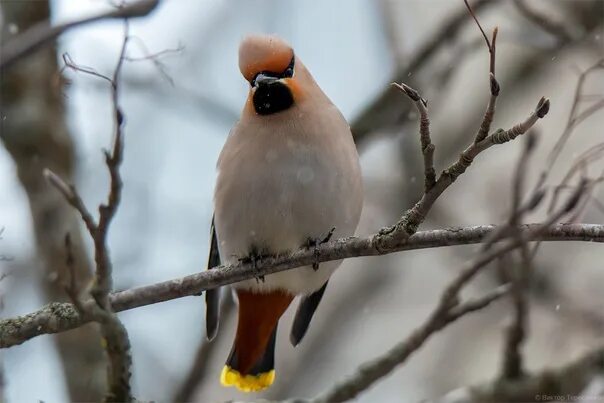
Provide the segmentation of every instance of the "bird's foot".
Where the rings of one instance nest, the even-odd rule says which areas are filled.
[[[269,256],[265,254],[262,254],[255,250],[254,250],[247,256],[239,259],[240,262],[247,264],[251,264],[252,270],[258,273],[258,264],[265,258]],[[265,279],[264,275],[257,274],[255,277],[256,281],[259,283],[260,281],[264,283]]]
[[[316,271],[319,269],[319,264],[318,260],[319,254],[318,246],[322,244],[327,243],[331,239],[336,228],[332,227],[330,231],[324,237],[320,238],[313,238],[309,237],[305,246],[309,249],[313,247],[315,256],[315,261],[312,265],[313,270]]]

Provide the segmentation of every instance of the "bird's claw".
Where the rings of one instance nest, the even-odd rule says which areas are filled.
[[[308,238],[307,243],[307,248],[314,248],[315,261],[312,265],[313,270],[316,271],[319,269],[319,264],[318,260],[319,256],[319,251],[318,246],[322,244],[327,243],[331,239],[336,228],[332,227],[330,231],[327,233],[325,237],[321,238]]]
[[[240,262],[248,264],[251,264],[252,268],[252,270],[258,273],[258,262],[261,262],[264,257],[267,257],[262,255],[255,251],[253,251],[247,256],[239,259]],[[259,274],[255,276],[255,278],[258,283],[261,282],[265,283],[265,276]]]

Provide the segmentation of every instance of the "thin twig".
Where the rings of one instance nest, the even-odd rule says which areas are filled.
[[[150,52],[142,39],[135,36],[131,36],[131,40],[134,40],[136,44],[140,47],[144,55],[145,56],[139,57],[124,56],[125,61],[133,62],[148,61],[152,62],[155,67],[165,80],[169,82],[173,86],[175,85],[173,78],[168,74],[166,66],[160,59],[162,57],[171,54],[178,54],[184,50],[184,45],[179,43],[177,47],[172,49],[165,49],[161,51],[153,53]]]
[[[492,39],[489,44],[490,62],[489,80],[490,86],[490,96],[488,104],[479,129],[475,137],[474,143],[477,143],[485,139],[489,132],[494,118],[497,98],[500,92],[500,86],[495,75],[496,51],[496,42],[498,29],[497,27],[493,30]]]
[[[453,42],[468,21],[467,11],[463,8],[459,8],[441,23],[422,45],[408,58],[409,63],[397,69],[389,82],[400,82],[409,79],[409,74],[418,74],[425,65],[433,59],[447,45]],[[396,101],[397,95],[391,91],[385,90],[363,110],[351,125],[356,144],[364,141],[370,133],[375,132],[384,127],[392,126],[409,113],[409,108],[401,108],[401,103]],[[476,0],[471,7],[477,12],[499,4],[502,0]]]
[[[45,167],[43,174],[46,180],[61,193],[68,203],[76,209],[80,215],[87,228],[90,233],[94,233],[97,226],[92,216],[85,206],[81,198],[73,185],[68,185],[56,174],[49,169]]]
[[[478,27],[484,38],[489,51],[490,57],[490,68],[489,70],[492,75],[495,76],[495,64],[496,44],[495,44],[498,31],[497,27],[493,30],[492,39],[490,41],[481,25],[473,9],[469,4],[467,0],[464,0],[467,9]]]
[[[48,22],[39,23],[21,34],[11,39],[0,48],[0,73],[16,61],[26,56],[43,45],[55,39],[66,31],[79,26],[106,19],[125,19],[146,16],[158,6],[160,0],[139,0],[115,9],[97,14],[97,15],[76,20],[55,26],[50,26]]]
[[[472,142],[461,154],[458,161],[453,164],[443,171],[433,187],[427,192],[421,198],[411,209],[406,212],[396,225],[382,230],[382,241],[386,243],[391,242],[395,242],[397,240],[391,240],[389,235],[396,234],[402,231],[408,234],[414,233],[423,221],[434,203],[438,198],[472,163],[475,157],[479,154],[492,146],[510,141],[527,132],[539,119],[544,117],[549,110],[550,103],[548,99],[542,97],[533,112],[522,122],[507,130],[500,129],[478,143]]]
[[[111,78],[88,68],[77,65],[67,54],[63,56],[68,68],[91,75],[109,82],[111,89],[111,98],[114,115],[114,138],[111,152],[105,150],[105,161],[110,175],[110,186],[107,203],[99,205],[99,219],[96,225],[74,186],[67,185],[56,175],[49,170],[45,170],[45,176],[52,185],[59,190],[70,204],[79,211],[87,227],[94,244],[94,253],[96,266],[94,283],[90,291],[93,301],[80,299],[80,295],[73,289],[68,293],[71,297],[79,316],[99,322],[109,362],[107,369],[107,375],[109,387],[105,400],[119,402],[132,400],[132,396],[130,383],[132,362],[129,337],[125,328],[114,312],[110,302],[110,293],[112,289],[112,265],[107,246],[107,236],[110,223],[115,215],[121,199],[122,182],[119,170],[123,157],[123,115],[119,103],[119,81],[129,37],[129,23],[127,17],[124,21],[124,35],[118,60]],[[70,242],[67,236],[66,245],[69,254]]]
[[[104,80],[110,84],[112,84],[112,79],[106,75],[97,72],[94,68],[81,65],[75,63],[69,53],[65,52],[62,56],[64,63],[64,67],[60,70],[62,72],[67,68],[77,72],[81,72]]]
[[[601,98],[597,100],[581,113],[578,112],[580,103],[583,98],[584,87],[587,79],[592,73],[598,70],[604,69],[604,59],[600,59],[588,68],[581,72],[577,81],[574,94],[573,101],[567,122],[565,127],[548,157],[546,165],[541,173],[536,186],[540,187],[544,185],[554,164],[557,160],[576,127],[587,118],[603,108],[604,108],[604,100]]]
[[[403,83],[393,83],[393,85],[404,93],[413,101],[417,108],[420,115],[420,136],[421,148],[424,161],[424,192],[428,192],[434,185],[436,181],[436,175],[434,167],[434,159],[435,145],[431,142],[430,129],[430,123],[427,108],[427,103],[416,90]]]
[[[119,168],[123,159],[123,126],[124,120],[119,101],[119,81],[129,37],[129,22],[124,20],[124,37],[112,79],[111,94],[114,116],[114,133],[112,151],[104,151],[106,164],[108,168],[110,177],[110,189],[107,202],[99,206],[99,221],[95,239],[95,259],[97,266],[95,284],[91,292],[94,298],[104,307],[110,311],[108,296],[112,288],[112,266],[106,246],[107,235],[109,226],[118,208],[121,199],[122,183]]]

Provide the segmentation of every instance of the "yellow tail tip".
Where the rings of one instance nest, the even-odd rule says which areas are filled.
[[[231,368],[225,365],[223,368],[220,379],[222,385],[226,387],[234,386],[241,391],[246,392],[257,392],[266,389],[274,382],[275,376],[275,372],[274,370],[256,375],[243,375],[238,371]]]

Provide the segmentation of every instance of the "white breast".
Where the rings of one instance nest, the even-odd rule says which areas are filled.
[[[324,237],[332,227],[337,227],[333,237],[353,235],[359,219],[362,201],[362,188],[357,154],[347,125],[342,126],[339,113],[325,122],[321,123],[323,116],[319,116],[309,124],[301,125],[294,119],[281,119],[268,130],[264,125],[252,125],[245,130],[237,126],[231,134],[219,162],[219,172],[215,196],[215,221],[221,256],[223,261],[232,263],[256,250],[266,254],[286,253],[302,246],[308,239]],[[319,289],[341,262],[322,263],[317,273],[309,266],[266,276],[264,282],[255,280],[244,281],[236,286],[260,290],[283,289],[296,294],[308,293]]]

